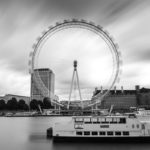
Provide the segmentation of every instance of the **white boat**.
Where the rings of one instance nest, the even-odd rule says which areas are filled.
[[[88,141],[86,140],[95,141],[101,141],[105,142],[110,141],[117,141],[117,142],[121,141],[125,142],[134,141],[149,141],[150,143],[150,125],[147,123],[143,123],[139,121],[135,115],[123,116],[124,115],[120,116],[78,116],[72,117],[72,119],[68,122],[64,123],[58,122],[60,123],[55,123],[54,127],[49,129],[47,131],[48,136],[52,136],[56,142],[56,140],[72,140],[77,141],[75,140],[81,141],[83,140]]]

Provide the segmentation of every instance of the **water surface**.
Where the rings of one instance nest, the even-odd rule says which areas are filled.
[[[71,143],[67,142],[63,143],[53,143],[52,139],[47,139],[46,136],[46,130],[55,122],[61,121],[62,122],[66,122],[64,121],[71,119],[68,117],[55,117],[57,118],[49,117],[0,117],[0,150],[85,150],[115,150],[149,150],[150,148],[150,143],[133,143],[135,144],[129,143],[100,143]]]

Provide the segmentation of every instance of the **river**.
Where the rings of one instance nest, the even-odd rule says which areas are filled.
[[[67,142],[63,143],[53,143],[52,139],[47,139],[46,136],[46,130],[55,122],[59,121],[63,122],[70,119],[69,117],[0,117],[0,150],[111,150],[149,150],[150,148],[150,143],[133,143],[135,144],[129,143],[78,143],[71,143]]]

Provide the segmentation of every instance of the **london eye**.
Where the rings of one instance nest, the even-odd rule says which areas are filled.
[[[115,84],[117,82],[118,82],[120,77],[119,77],[121,70],[120,68],[122,63],[121,56],[121,54],[118,48],[118,44],[115,43],[114,40],[107,31],[103,29],[103,27],[99,25],[95,25],[95,23],[86,21],[87,20],[81,20],[74,19],[70,20],[65,20],[62,22],[57,22],[54,26],[50,26],[46,31],[42,32],[42,34],[41,36],[37,38],[37,40],[35,44],[33,44],[33,49],[30,53],[29,64],[29,72],[32,74],[37,67],[38,65],[38,61],[37,61],[40,54],[40,51],[42,51],[42,48],[47,41],[48,39],[52,38],[55,34],[64,30],[76,28],[77,29],[84,29],[89,31],[95,34],[101,38],[104,41],[108,48],[112,58],[112,71],[107,83],[107,90],[104,92],[97,95],[97,100],[91,105],[93,105],[100,102],[109,92]],[[34,80],[37,84],[38,89],[44,94],[45,91],[49,90],[44,84],[42,81],[38,72],[37,71],[35,75],[34,73]],[[52,95],[51,98],[52,101],[55,102],[54,99],[55,99],[55,95]]]

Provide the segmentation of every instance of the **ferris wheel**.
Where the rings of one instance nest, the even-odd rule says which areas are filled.
[[[49,90],[44,84],[40,77],[40,76],[37,70],[37,72],[33,74],[33,73],[37,66],[37,62],[34,60],[38,57],[43,46],[49,38],[50,38],[56,33],[61,31],[65,29],[76,28],[85,29],[90,31],[94,33],[103,39],[103,40],[107,45],[109,48],[109,52],[110,50],[113,59],[112,60],[113,65],[111,76],[108,83],[106,91],[97,95],[97,100],[93,103],[99,103],[109,92],[115,84],[115,83],[119,82],[120,78],[122,61],[121,58],[121,53],[118,49],[118,44],[115,43],[113,37],[109,35],[109,33],[105,30],[104,30],[102,26],[98,25],[95,25],[95,23],[86,21],[87,20],[81,20],[73,19],[71,20],[65,20],[62,22],[57,22],[56,25],[52,26],[51,26],[45,31],[43,31],[41,36],[37,38],[37,42],[34,44],[33,45],[33,49],[30,53],[29,58],[29,73],[30,73],[34,75],[33,78],[36,84],[38,89],[40,90],[43,95]],[[51,94],[51,99],[55,104],[55,95],[53,94]]]

